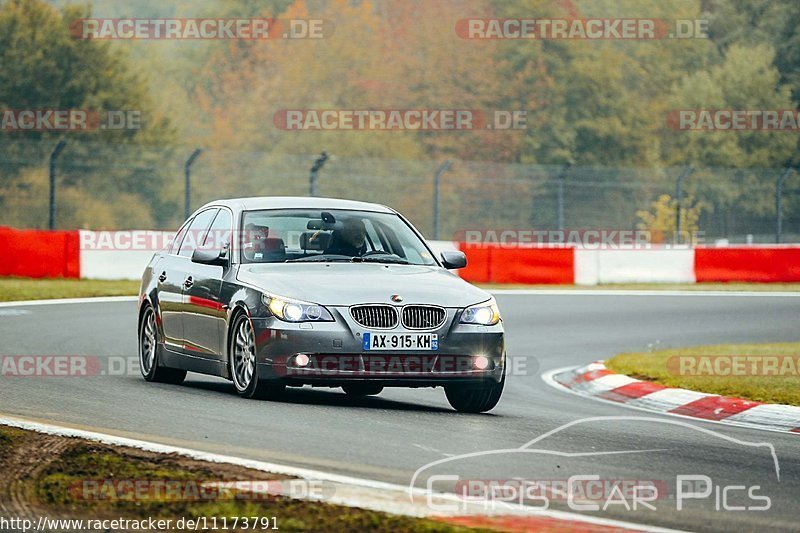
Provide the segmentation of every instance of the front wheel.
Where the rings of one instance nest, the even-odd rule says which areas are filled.
[[[229,361],[231,377],[238,394],[244,398],[273,400],[279,398],[285,390],[285,384],[259,379],[257,369],[257,360],[254,331],[250,321],[246,315],[240,313],[233,323],[231,340],[229,352]]]
[[[174,384],[179,384],[183,382],[186,376],[187,372],[184,370],[159,366],[158,357],[158,331],[155,320],[155,313],[152,307],[148,305],[143,314],[139,329],[139,363],[141,372],[146,381]]]
[[[489,411],[495,407],[499,401],[504,387],[505,377],[505,368],[500,382],[489,381],[479,385],[450,385],[445,387],[445,393],[448,401],[453,408],[457,411],[467,413],[480,413]]]

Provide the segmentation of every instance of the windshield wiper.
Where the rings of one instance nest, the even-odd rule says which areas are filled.
[[[408,260],[394,254],[387,253],[383,254],[375,254],[352,258],[351,261],[356,262],[388,263],[395,264],[409,264]]]
[[[341,255],[325,254],[310,256],[301,258],[293,259],[289,259],[284,262],[349,262],[352,258],[348,256]]]
[[[371,252],[363,256],[350,256],[334,254],[324,254],[292,259],[288,259],[284,262],[360,262],[379,263],[402,264],[409,264],[409,261],[395,254],[387,252]]]

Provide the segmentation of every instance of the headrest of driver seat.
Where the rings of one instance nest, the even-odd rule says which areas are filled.
[[[320,251],[327,249],[329,246],[331,234],[326,232],[319,232],[312,231],[308,232],[305,232],[300,235],[300,248],[305,251],[309,250]]]
[[[266,238],[262,240],[263,246],[263,250],[259,250],[253,251],[253,260],[257,262],[273,262],[285,260],[286,256],[284,241],[280,238]]]
[[[264,239],[263,238],[264,250],[266,252],[285,251],[285,244],[282,238],[278,238],[269,237]]]

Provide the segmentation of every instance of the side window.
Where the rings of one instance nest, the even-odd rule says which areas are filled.
[[[183,239],[187,230],[190,225],[192,220],[190,219],[182,226],[176,234],[173,241],[170,246],[170,254],[177,254]]]
[[[225,209],[220,209],[209,230],[202,244],[203,248],[211,250],[218,250],[229,249],[231,241],[232,219],[231,214]]]
[[[203,241],[206,235],[206,231],[219,210],[215,208],[203,211],[197,215],[191,223],[180,247],[179,255],[185,257],[191,257],[194,251]]]

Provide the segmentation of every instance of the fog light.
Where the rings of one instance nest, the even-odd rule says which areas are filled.
[[[301,367],[305,367],[309,364],[310,360],[308,356],[305,354],[298,354],[294,359],[295,366]]]
[[[482,356],[476,356],[473,361],[474,367],[479,370],[484,370],[488,368],[490,364],[489,358]]]

